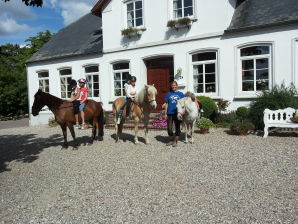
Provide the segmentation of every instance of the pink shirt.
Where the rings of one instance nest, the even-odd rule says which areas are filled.
[[[87,94],[89,90],[87,89],[89,88],[81,88],[80,91],[80,101],[82,101],[86,99],[87,98]]]

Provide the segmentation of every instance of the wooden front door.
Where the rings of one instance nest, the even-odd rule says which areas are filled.
[[[150,85],[154,85],[156,88],[158,92],[157,99],[156,97],[157,105],[157,109],[152,112],[159,112],[162,110],[162,106],[164,102],[164,98],[166,94],[169,90],[169,83],[170,69],[168,68],[147,68],[147,83]]]

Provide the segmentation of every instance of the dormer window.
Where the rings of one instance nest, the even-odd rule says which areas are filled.
[[[187,17],[192,17],[194,14],[194,4],[193,0],[173,0],[173,15],[174,19],[177,19]]]
[[[128,28],[135,27],[143,26],[143,4],[142,0],[134,0],[132,1],[128,1],[127,6],[127,26]]]

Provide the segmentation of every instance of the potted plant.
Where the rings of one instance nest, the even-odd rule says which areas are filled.
[[[171,28],[175,28],[175,26],[177,22],[174,20],[170,20],[169,22],[168,20],[167,27]]]
[[[213,126],[213,122],[210,119],[204,118],[200,119],[196,122],[197,127],[200,129],[200,133],[205,134],[209,133],[209,129]]]
[[[196,20],[188,18],[189,17],[183,17],[185,18],[181,18],[177,20],[169,20],[167,24],[167,27],[172,28],[176,28],[174,29],[178,30],[178,28],[186,27],[190,28],[189,27],[193,21],[197,21]]]
[[[135,36],[139,36],[141,35],[143,30],[141,29],[131,27],[126,29],[121,30],[121,34],[126,37],[130,38]]]

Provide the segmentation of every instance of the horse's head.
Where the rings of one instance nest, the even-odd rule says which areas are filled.
[[[45,104],[44,100],[42,96],[43,94],[42,90],[39,89],[36,93],[34,97],[34,102],[32,108],[32,112],[33,116],[37,116],[42,108],[46,105]]]
[[[155,87],[153,86],[155,85],[145,85],[146,95],[148,101],[152,109],[156,109],[157,105],[156,100],[157,91]]]
[[[177,116],[178,120],[182,120],[183,118],[184,113],[185,115],[186,109],[186,99],[188,98],[183,98],[177,101],[177,103],[176,108],[177,106]]]

